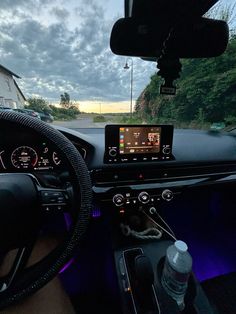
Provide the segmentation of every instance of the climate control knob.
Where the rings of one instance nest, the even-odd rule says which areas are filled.
[[[141,192],[138,197],[138,199],[142,204],[146,204],[149,203],[150,199],[150,195],[146,192]]]
[[[167,189],[162,192],[162,196],[163,200],[168,201],[168,202],[172,200],[174,196],[173,192]]]
[[[109,150],[109,155],[112,157],[116,157],[117,155],[117,150],[114,148],[113,148]]]
[[[119,207],[123,205],[124,205],[125,201],[125,197],[121,194],[116,194],[113,198],[113,202],[115,205],[115,206]]]

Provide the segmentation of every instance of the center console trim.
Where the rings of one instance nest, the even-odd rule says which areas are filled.
[[[128,252],[136,250],[140,250],[143,255],[144,253],[144,252],[142,248],[138,247],[134,247],[123,251],[122,253],[122,257],[124,264],[127,280],[127,282],[130,288],[131,288],[131,285],[128,270],[125,257],[125,253]],[[161,314],[161,312],[159,302],[156,293],[154,285],[152,283],[152,288],[154,297],[156,302],[158,313],[156,314]],[[132,303],[134,308],[135,314],[138,314],[137,309],[133,295],[132,288],[130,294],[131,295]]]

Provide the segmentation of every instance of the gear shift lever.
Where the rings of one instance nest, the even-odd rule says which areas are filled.
[[[136,293],[137,297],[139,300],[141,311],[141,313],[146,313],[151,314],[158,313],[157,309],[157,305],[155,300],[153,291],[154,275],[152,265],[148,257],[144,255],[138,255],[135,259],[135,279]]]

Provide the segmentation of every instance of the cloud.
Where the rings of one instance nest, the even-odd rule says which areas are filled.
[[[60,21],[64,21],[69,18],[70,14],[71,13],[67,10],[63,8],[57,7],[53,7],[51,11],[52,14],[55,15],[56,18]]]
[[[1,5],[1,9],[12,9],[17,7],[20,8],[24,7],[28,8],[34,6],[34,7],[43,6],[50,4],[52,2],[49,0],[1,0],[0,7]]]
[[[32,13],[29,7],[23,13],[16,9],[21,5],[31,4],[30,0],[9,1],[3,0],[5,8],[11,1],[15,7],[14,17],[0,21],[0,49],[1,63],[24,78],[18,83],[27,97],[36,94],[49,99],[58,99],[63,91],[70,92],[71,99],[86,100],[122,101],[129,99],[130,91],[130,73],[123,70],[125,58],[113,55],[109,47],[109,38],[111,29],[114,22],[105,18],[103,8],[92,0],[80,0],[80,6],[76,7],[72,5],[59,6],[59,2],[55,0],[50,3],[50,10],[41,9],[41,16]],[[156,67],[137,59],[134,63],[134,97],[138,97],[148,81],[150,74]],[[40,3],[46,5],[49,1],[42,1],[37,0],[36,5]],[[13,9],[8,9],[12,16]]]

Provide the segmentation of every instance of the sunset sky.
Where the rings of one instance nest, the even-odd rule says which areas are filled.
[[[100,102],[94,101],[83,101],[79,102],[79,107],[82,112],[93,112],[100,113],[100,109],[101,111],[101,113],[111,113],[118,112],[116,113],[129,112],[130,110],[130,101],[122,101],[114,102],[104,101]],[[133,105],[134,107],[134,102]]]

